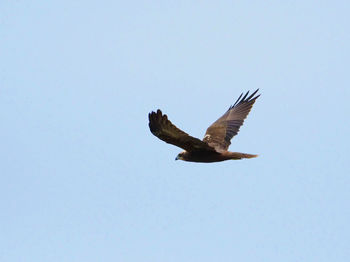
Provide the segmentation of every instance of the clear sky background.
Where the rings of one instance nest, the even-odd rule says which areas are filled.
[[[20,261],[229,261],[319,261],[350,261],[350,166],[349,162],[350,64],[350,1],[13,1],[1,0],[0,5],[0,122],[0,260],[9,262]],[[197,164],[174,160],[180,149],[159,140],[149,132],[147,115],[150,111],[161,108],[175,125],[194,136],[202,138],[207,127],[225,112],[241,93],[258,88],[261,94],[240,132],[232,141],[231,151],[260,154],[256,159],[208,164]]]

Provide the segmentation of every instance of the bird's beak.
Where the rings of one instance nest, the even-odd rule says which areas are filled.
[[[176,156],[175,160],[179,160],[180,159],[179,156]]]

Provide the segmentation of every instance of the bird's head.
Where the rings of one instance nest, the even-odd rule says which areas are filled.
[[[186,156],[187,152],[186,151],[182,151],[184,152],[179,153],[175,159],[176,160],[184,160],[185,161],[186,160]]]

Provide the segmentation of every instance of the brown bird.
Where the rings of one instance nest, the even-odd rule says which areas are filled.
[[[230,141],[238,132],[256,100],[261,95],[253,96],[260,90],[258,89],[248,97],[249,91],[243,96],[243,92],[239,97],[235,103],[226,111],[226,113],[217,120],[207,129],[203,140],[191,136],[178,128],[168,120],[167,115],[163,114],[159,109],[155,112],[151,112],[149,115],[149,126],[150,130],[155,136],[164,141],[179,147],[185,150],[177,155],[176,160],[181,160],[193,162],[216,162],[228,160],[236,160],[246,158],[253,158],[259,156],[257,155],[234,152],[229,152],[227,149],[231,143]]]

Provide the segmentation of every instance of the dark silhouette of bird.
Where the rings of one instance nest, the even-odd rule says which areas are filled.
[[[202,162],[206,163],[223,161],[228,160],[236,160],[246,158],[253,158],[259,155],[227,151],[231,141],[232,137],[236,135],[239,131],[256,100],[260,95],[255,95],[259,89],[254,92],[248,97],[249,91],[243,96],[243,92],[239,97],[235,103],[217,120],[207,129],[203,140],[191,136],[178,128],[169,121],[167,115],[162,113],[159,109],[155,112],[151,112],[149,115],[149,128],[153,135],[166,142],[179,147],[185,150],[177,155],[176,160],[182,160],[192,162]]]

